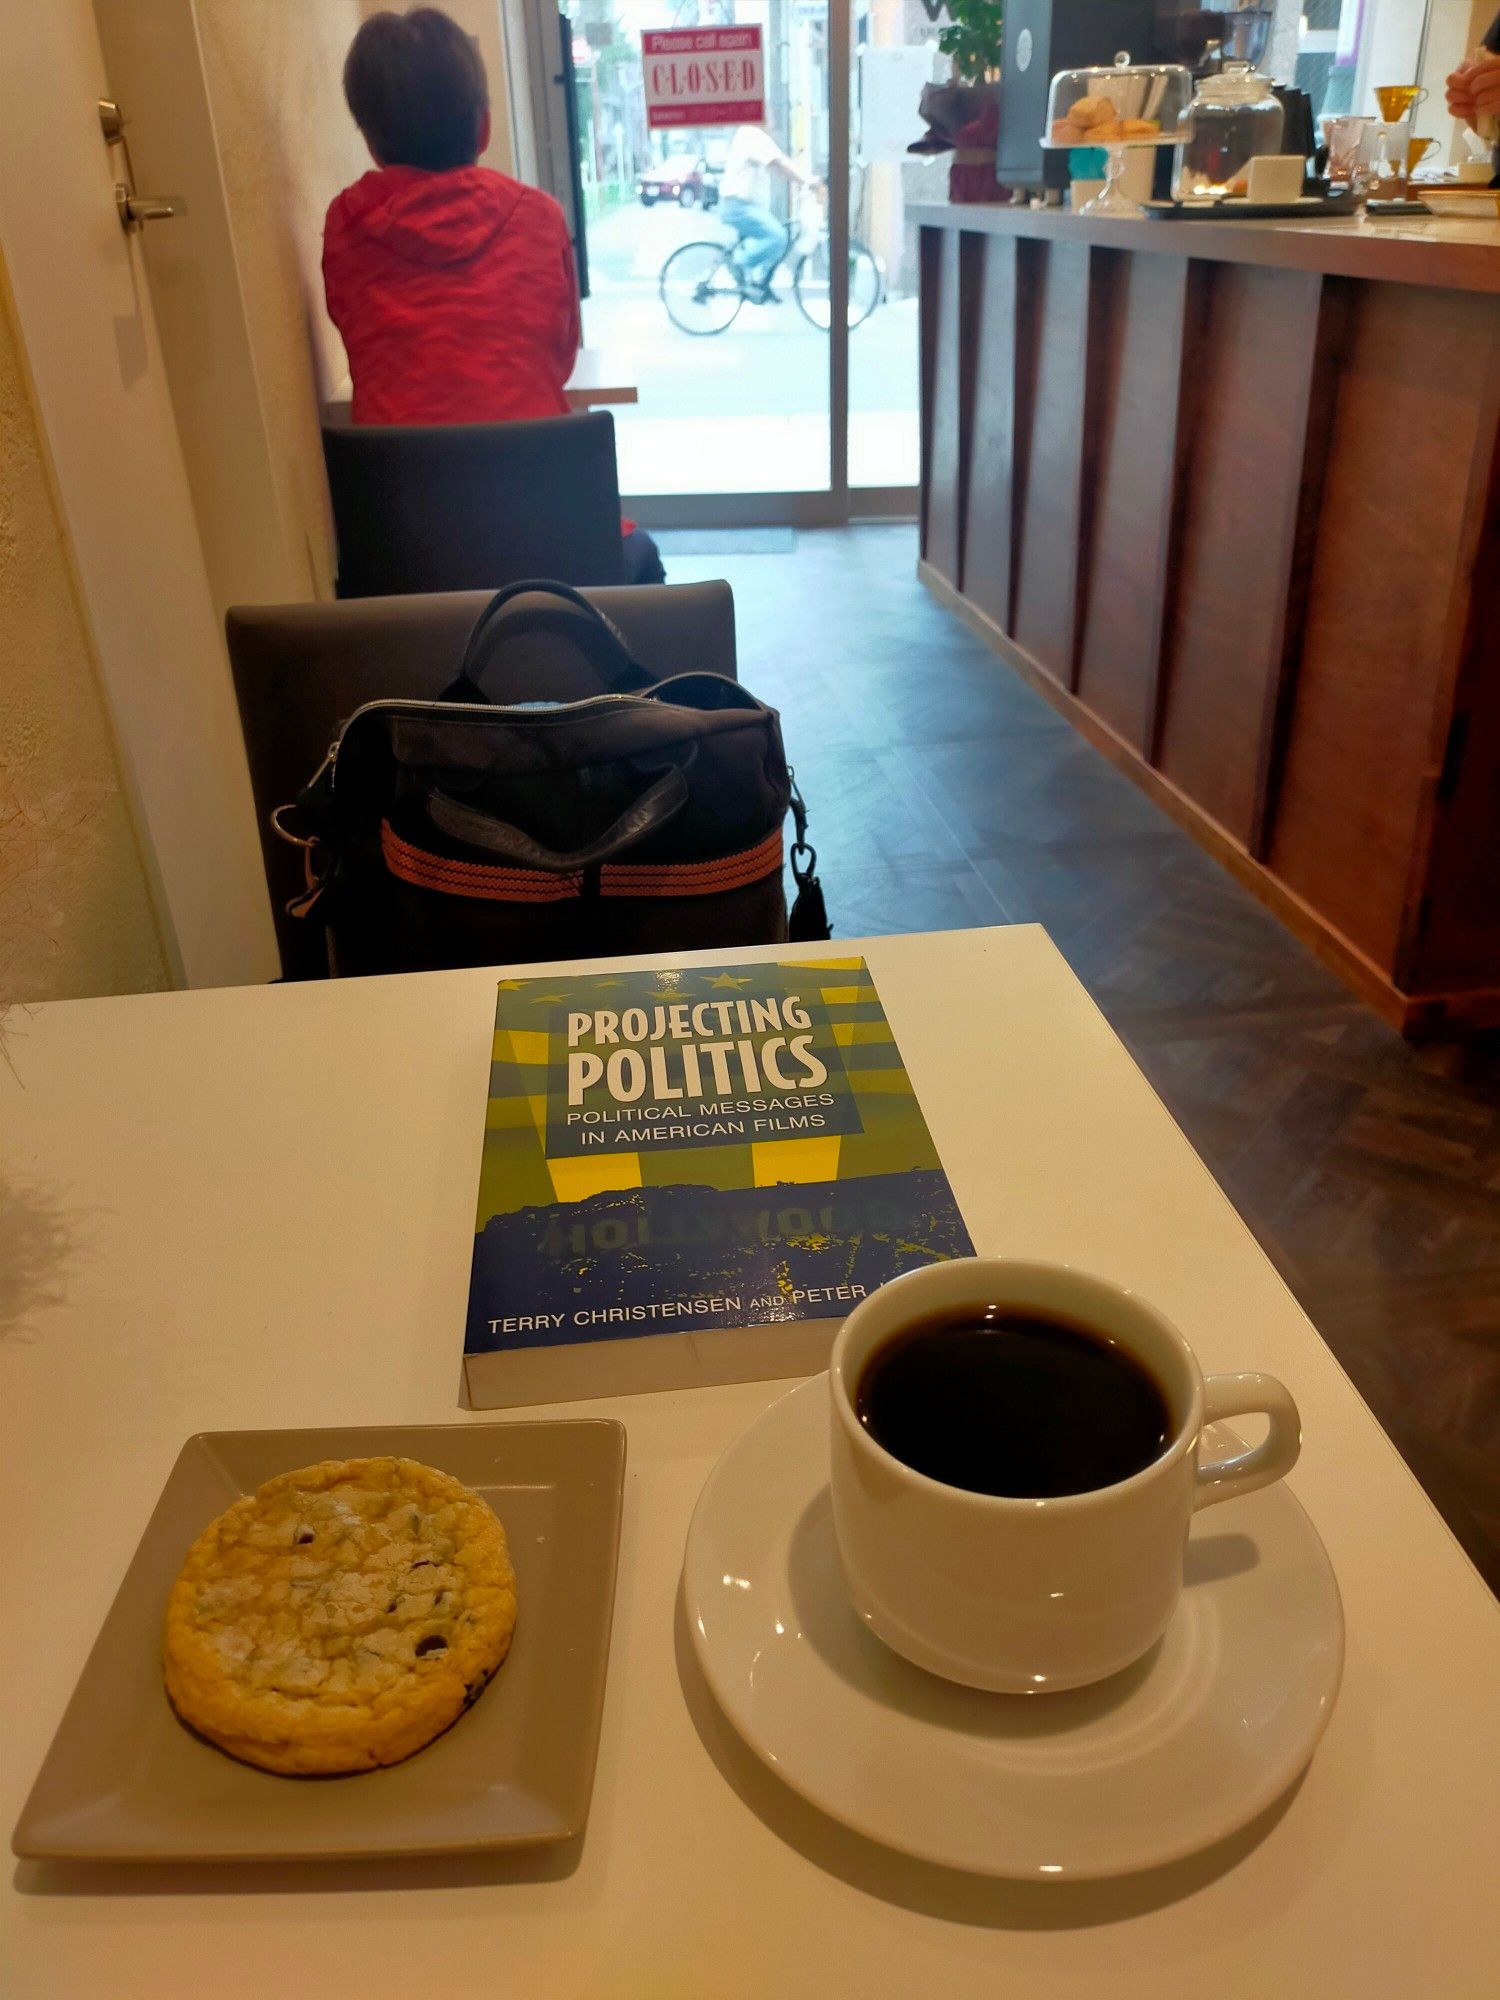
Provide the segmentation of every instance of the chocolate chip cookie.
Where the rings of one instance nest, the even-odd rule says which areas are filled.
[[[515,1580],[503,1528],[486,1502],[455,1479],[411,1459],[380,1457],[321,1463],[276,1477],[228,1509],[194,1542],[168,1601],[164,1645],[166,1691],[183,1721],[234,1757],[274,1772],[303,1775],[354,1772],[399,1762],[441,1734],[475,1698],[507,1654],[516,1617]]]

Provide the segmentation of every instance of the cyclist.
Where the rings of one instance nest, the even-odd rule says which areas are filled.
[[[769,279],[790,245],[789,231],[769,209],[771,172],[809,188],[817,185],[760,125],[742,125],[735,130],[720,181],[719,217],[735,231],[740,247],[740,265],[751,298],[758,303],[770,303],[774,298]]]

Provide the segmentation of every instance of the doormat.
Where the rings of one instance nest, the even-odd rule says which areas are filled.
[[[707,527],[651,531],[662,554],[743,555],[792,553],[795,547],[795,530],[787,526],[724,528]]]

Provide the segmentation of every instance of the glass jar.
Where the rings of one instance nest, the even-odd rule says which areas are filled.
[[[1139,215],[1140,207],[1124,198],[1117,185],[1124,166],[1124,147],[1175,144],[1191,97],[1191,75],[1179,64],[1132,64],[1127,52],[1120,52],[1111,67],[1089,67],[1060,72],[1051,80],[1044,147],[1105,147],[1108,179],[1104,192],[1082,207],[1080,214]]]
[[[1284,125],[1284,108],[1273,93],[1269,79],[1245,64],[1229,64],[1220,73],[1202,80],[1188,111],[1175,182],[1177,199],[1214,199],[1244,192],[1249,162],[1253,157],[1280,152]]]

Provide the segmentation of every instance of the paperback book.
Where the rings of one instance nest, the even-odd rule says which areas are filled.
[[[824,1365],[836,1326],[859,1299],[896,1274],[973,1249],[865,961],[852,958],[501,980],[498,994],[465,1347],[469,1401],[487,1407],[804,1373]]]

